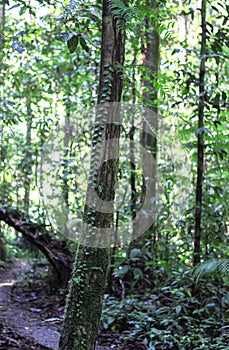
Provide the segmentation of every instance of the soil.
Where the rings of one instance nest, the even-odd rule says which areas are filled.
[[[45,279],[50,280],[50,274],[48,277],[48,268],[46,265],[42,266],[34,265],[34,261],[30,260],[20,260],[18,259],[0,268],[0,350],[37,350],[58,349],[61,326],[63,321],[65,300],[66,295],[64,290],[55,291]],[[98,342],[95,350],[110,350],[114,349],[119,350],[138,350],[143,349],[135,344],[128,344],[122,340],[121,335],[108,331],[104,332],[100,331]]]
[[[2,270],[0,276],[0,349],[8,350],[19,349],[34,349],[38,350],[47,348],[58,349],[59,333],[58,327],[49,324],[45,324],[43,318],[40,314],[41,309],[36,309],[28,308],[19,301],[24,299],[18,295],[18,301],[12,292],[16,284],[27,271],[31,269],[31,263],[28,261],[16,260],[7,267],[7,269]]]
[[[50,287],[42,288],[38,285],[34,291],[34,282],[30,287],[28,279],[24,281],[26,285],[20,280],[24,275],[30,271],[34,272],[30,261],[17,260],[8,265],[7,269],[2,270],[0,274],[0,349],[5,350],[23,349],[24,350],[58,349],[60,333],[60,328],[63,318],[65,294],[63,293],[51,294]],[[99,345],[96,350],[104,350]]]

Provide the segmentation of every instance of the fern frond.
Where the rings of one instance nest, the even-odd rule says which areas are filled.
[[[134,6],[130,7],[127,7],[122,0],[108,0],[109,7],[111,11],[113,18],[118,22],[116,22],[118,30],[123,31],[124,31],[126,27],[128,29],[132,29],[131,23],[134,19],[135,21],[135,25],[139,19],[141,14],[139,9],[138,8]]]
[[[193,271],[193,274],[194,278],[198,281],[202,277],[207,276],[205,275],[216,273],[220,275],[224,275],[229,274],[229,259],[212,259],[212,260],[202,263],[196,266]]]

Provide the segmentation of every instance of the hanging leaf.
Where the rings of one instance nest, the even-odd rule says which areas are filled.
[[[194,9],[192,8],[190,8],[191,19],[194,20]]]
[[[67,41],[67,45],[70,53],[73,53],[76,49],[78,45],[78,36],[74,35]]]
[[[86,50],[86,52],[89,52],[89,48],[84,38],[82,36],[80,39],[80,43],[82,47],[82,48]]]
[[[222,94],[222,100],[225,102],[227,99],[227,95],[225,91],[223,91]]]
[[[27,8],[28,7],[24,5],[20,10],[19,13],[20,17],[21,16],[26,12]]]
[[[214,108],[219,108],[220,102],[220,93],[217,93],[214,98],[212,103]]]
[[[22,42],[12,41],[12,45],[15,50],[19,53],[23,53],[25,50],[24,44]]]

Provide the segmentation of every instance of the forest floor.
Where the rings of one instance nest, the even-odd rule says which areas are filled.
[[[63,320],[64,313],[65,295],[63,291],[54,292],[51,287],[40,279],[36,277],[37,273],[31,260],[19,260],[19,259],[0,269],[0,350],[32,350],[57,349],[60,335],[60,331]],[[106,334],[100,334],[96,350],[108,350],[115,349],[119,350],[136,349],[136,345],[123,343],[120,335],[107,332]]]

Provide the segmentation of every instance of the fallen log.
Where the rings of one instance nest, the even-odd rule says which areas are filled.
[[[54,275],[58,285],[62,286],[66,286],[71,274],[73,259],[73,255],[68,248],[66,242],[63,240],[58,240],[52,237],[55,234],[51,232],[53,231],[47,229],[47,226],[33,222],[27,217],[26,217],[16,209],[4,205],[0,207],[0,221],[2,221],[22,234],[25,239],[43,253],[53,268]]]

